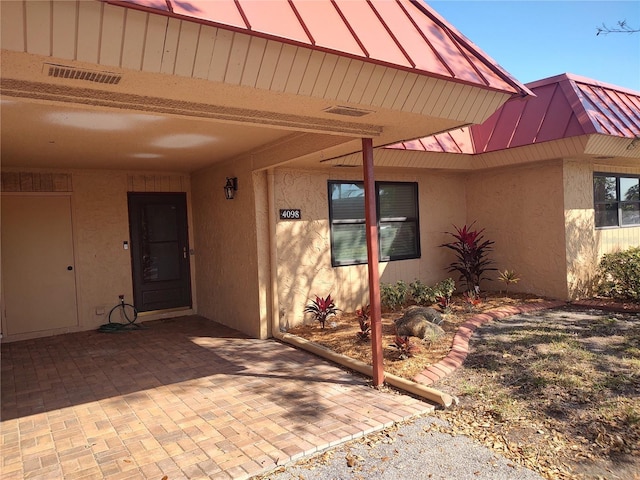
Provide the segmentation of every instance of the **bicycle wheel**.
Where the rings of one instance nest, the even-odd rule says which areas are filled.
[[[117,323],[125,325],[134,324],[137,318],[138,313],[136,309],[133,305],[126,303],[121,303],[112,308],[109,314],[109,323]]]

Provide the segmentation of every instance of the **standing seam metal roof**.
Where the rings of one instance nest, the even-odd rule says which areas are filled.
[[[416,73],[524,96],[532,94],[529,90],[505,71],[493,60],[459,32],[421,0],[214,0],[101,0],[106,3],[158,13],[244,33],[360,59]]]
[[[473,154],[494,151],[575,136],[594,134],[600,134],[634,139],[640,137],[640,93],[571,74],[563,74],[527,84],[536,96],[527,100],[515,99],[507,102],[483,123],[413,141],[391,145],[386,148],[420,151]]]

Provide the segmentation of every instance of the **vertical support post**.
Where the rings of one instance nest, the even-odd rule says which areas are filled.
[[[371,336],[372,351],[373,383],[376,388],[384,383],[381,315],[379,269],[378,229],[377,225],[376,202],[373,156],[373,143],[371,138],[362,138],[365,203],[366,238],[368,257],[368,269],[370,301]]]

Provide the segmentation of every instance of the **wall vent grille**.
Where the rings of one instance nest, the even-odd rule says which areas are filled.
[[[334,106],[328,108],[324,110],[324,112],[338,115],[354,117],[361,117],[373,113],[370,111],[358,109],[352,107],[344,106]]]
[[[88,81],[103,84],[118,84],[123,76],[121,75],[110,72],[100,71],[94,71],[59,65],[45,64],[45,66],[48,70],[47,75],[53,77]]]

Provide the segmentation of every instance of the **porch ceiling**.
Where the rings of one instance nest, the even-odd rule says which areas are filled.
[[[1,151],[3,167],[67,168],[149,170],[191,172],[291,134],[287,131],[251,126],[217,122],[195,118],[103,108],[61,104],[43,101],[32,101],[4,96],[1,101]]]

